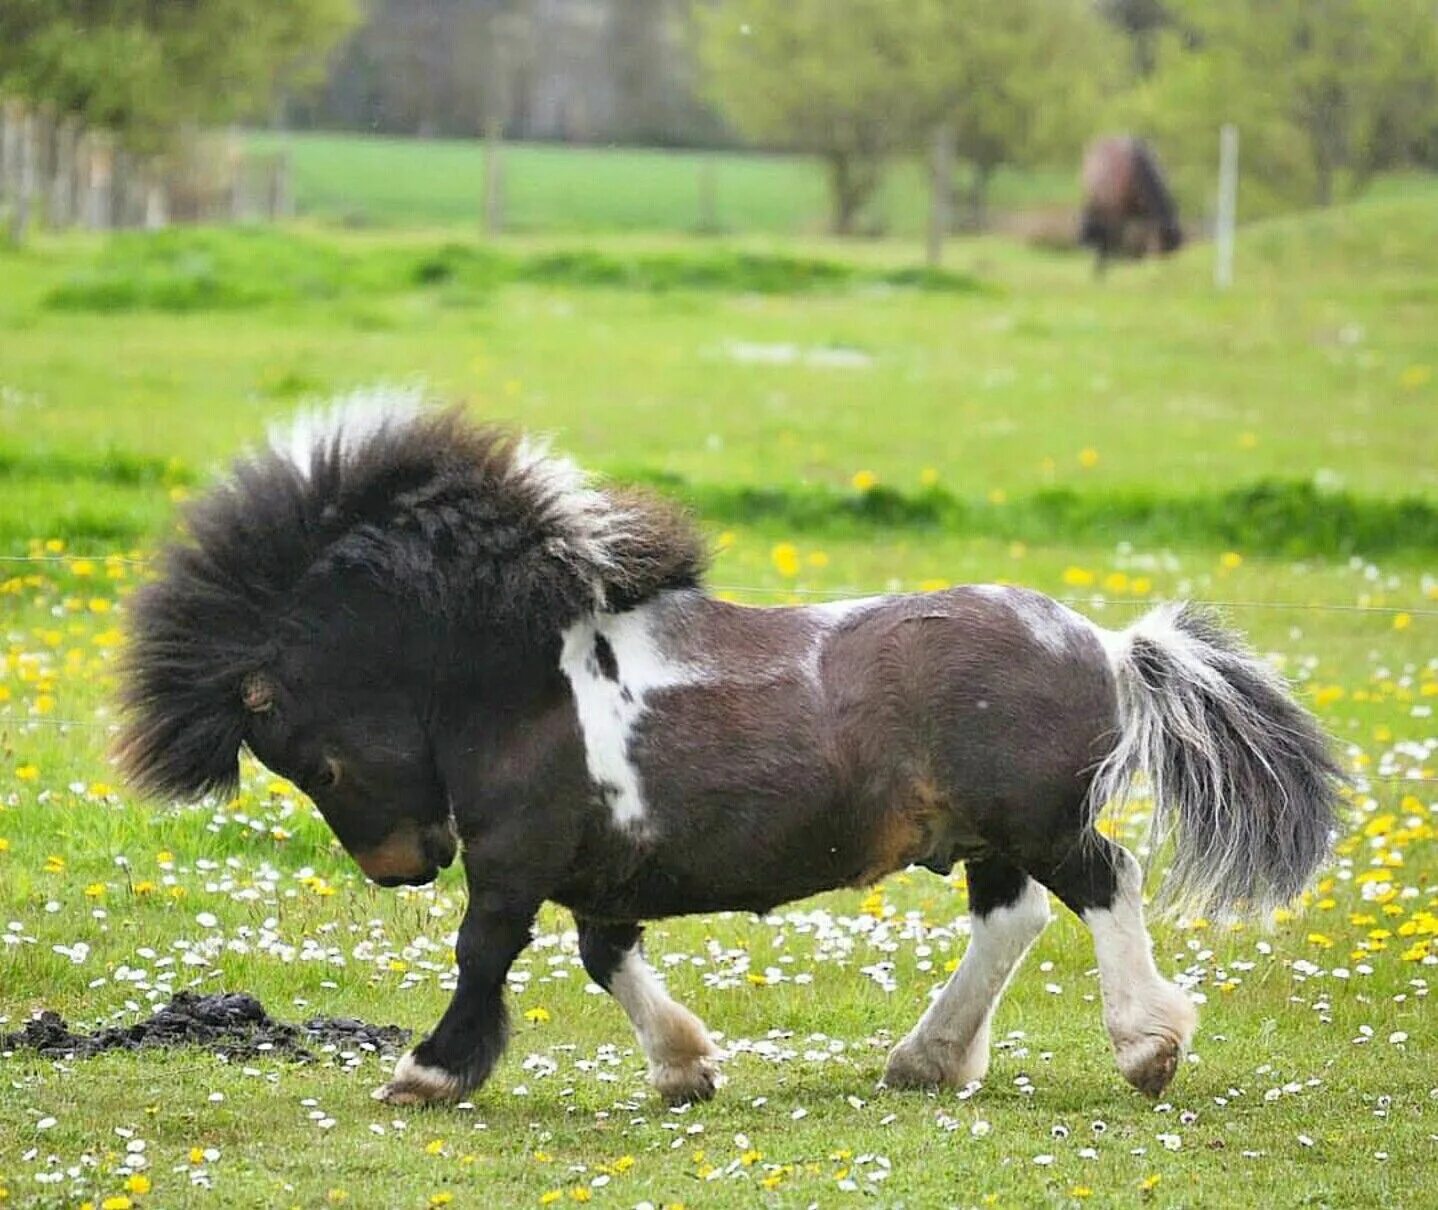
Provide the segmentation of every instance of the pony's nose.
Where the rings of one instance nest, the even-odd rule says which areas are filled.
[[[458,844],[457,838],[451,826],[447,822],[443,825],[426,829],[423,840],[423,850],[426,857],[432,864],[440,868],[445,868],[452,864],[457,854]]]

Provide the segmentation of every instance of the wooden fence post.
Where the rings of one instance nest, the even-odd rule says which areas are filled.
[[[11,215],[10,234],[11,242],[17,245],[23,244],[27,236],[33,206],[35,200],[37,169],[37,124],[35,114],[31,111],[25,111],[18,126],[19,136],[15,166],[16,178]]]
[[[1215,240],[1216,256],[1214,270],[1215,285],[1220,289],[1229,288],[1233,282],[1234,236],[1235,232],[1239,139],[1238,128],[1232,124],[1224,124],[1220,136],[1220,168]]]
[[[930,182],[930,206],[926,248],[926,264],[933,269],[941,268],[944,241],[952,226],[954,138],[952,126],[946,122],[939,125],[934,131],[929,160]]]
[[[74,218],[76,159],[78,135],[76,120],[71,116],[64,116],[56,122],[54,132],[54,148],[49,187],[49,204],[47,221],[53,229],[60,230],[69,227]]]

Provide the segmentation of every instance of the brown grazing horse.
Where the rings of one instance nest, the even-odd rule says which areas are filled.
[[[1119,255],[1144,256],[1156,248],[1161,253],[1170,253],[1184,242],[1176,206],[1151,149],[1143,140],[1127,136],[1107,136],[1094,141],[1085,152],[1080,176],[1084,199],[1079,243],[1095,248],[1097,273],[1102,274],[1109,258]]]
[[[1255,909],[1298,894],[1327,852],[1340,778],[1324,736],[1270,668],[1199,611],[1167,605],[1114,633],[1034,590],[989,585],[798,607],[745,608],[714,598],[703,584],[704,543],[686,517],[666,501],[600,485],[527,439],[379,393],[325,427],[249,457],[186,514],[187,533],[165,552],[162,574],[132,599],[119,760],[130,782],[157,796],[190,798],[235,787],[241,748],[304,790],[367,875],[381,885],[426,884],[461,852],[470,898],[456,941],[458,988],[437,1029],[401,1060],[378,1098],[400,1104],[459,1099],[487,1079],[505,1044],[505,978],[545,900],[573,911],[585,970],[630,1016],[659,1092],[676,1103],[713,1095],[719,1051],[699,1018],[671,998],[639,949],[643,921],[689,913],[757,911],[838,886],[864,886],[913,863],[943,873],[966,862],[973,934],[956,974],[889,1057],[888,1086],[964,1086],[987,1071],[990,1019],[1011,974],[1050,918],[1050,891],[1086,922],[1095,942],[1105,1018],[1122,1075],[1153,1096],[1168,1084],[1197,1023],[1193,1003],[1156,969],[1144,920],[1139,862],[1094,828],[1098,810],[1140,778],[1175,854],[1166,890],[1195,910]]]

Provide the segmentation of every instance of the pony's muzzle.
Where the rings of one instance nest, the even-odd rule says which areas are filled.
[[[384,887],[421,886],[433,882],[440,870],[452,864],[458,852],[458,840],[450,822],[446,820],[442,824],[422,825],[407,823],[396,829],[377,846],[354,854],[356,862],[371,880]]]

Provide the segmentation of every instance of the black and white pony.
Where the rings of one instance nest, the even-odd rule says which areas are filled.
[[[458,1099],[486,1079],[505,1044],[505,978],[546,899],[574,912],[585,969],[630,1015],[658,1090],[673,1103],[713,1095],[718,1053],[700,1019],[670,998],[639,950],[642,921],[726,909],[759,911],[833,887],[863,886],[913,863],[941,872],[967,863],[973,935],[958,971],[887,1061],[887,1086],[964,1086],[986,1074],[991,1016],[1009,977],[1050,917],[1049,891],[1082,917],[1094,936],[1107,1026],[1123,1076],[1150,1095],[1165,1088],[1197,1023],[1191,1000],[1157,973],[1144,923],[1139,863],[1093,828],[1098,810],[1140,779],[1155,798],[1159,831],[1174,838],[1173,897],[1191,910],[1257,909],[1297,894],[1327,851],[1340,777],[1320,730],[1267,668],[1194,608],[1164,606],[1117,634],[1028,589],[984,586],[792,608],[745,608],[714,599],[703,587],[704,544],[685,516],[660,499],[600,486],[525,438],[442,410],[339,418],[331,431],[247,457],[187,514],[187,535],[165,551],[162,574],[133,599],[118,759],[132,784],[153,795],[193,797],[234,787],[241,747],[304,789],[368,877],[384,885],[427,883],[461,851],[470,897],[457,939],[458,989],[437,1028],[399,1063],[377,1097],[398,1104]]]

